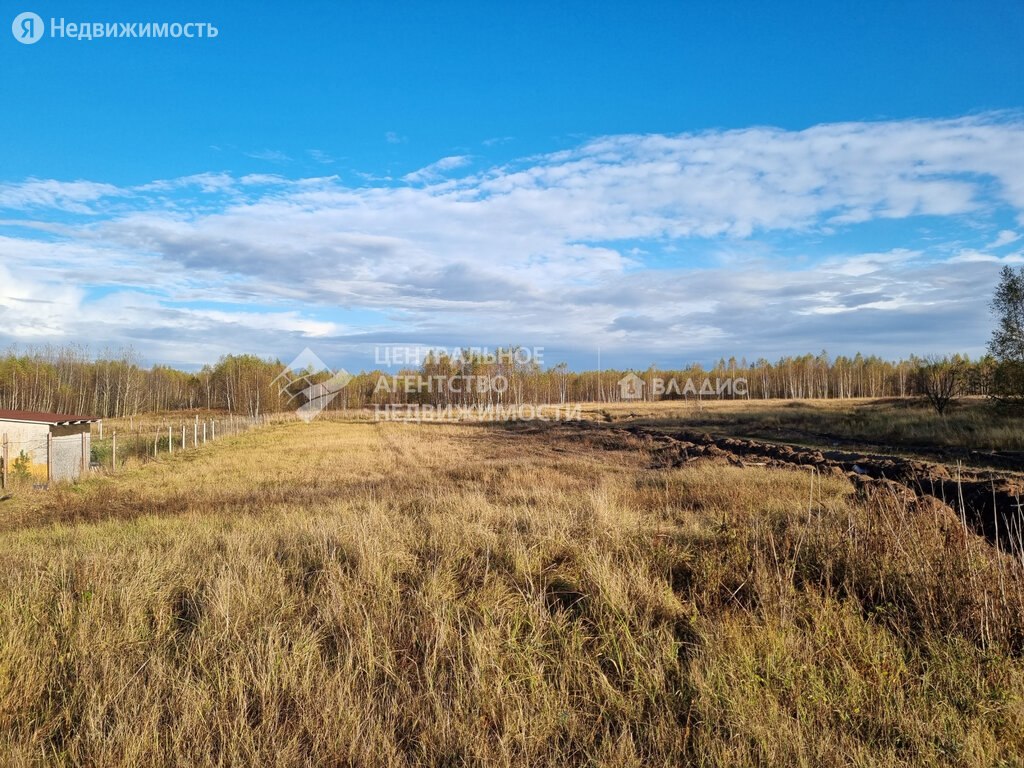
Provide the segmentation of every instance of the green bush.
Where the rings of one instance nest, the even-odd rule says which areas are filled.
[[[13,479],[26,481],[31,478],[31,458],[23,449],[19,454],[17,458],[12,461],[10,475]]]

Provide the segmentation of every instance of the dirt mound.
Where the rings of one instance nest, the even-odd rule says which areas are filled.
[[[659,432],[651,428],[636,426],[613,431],[628,445],[644,447],[651,452],[655,467],[666,468],[680,466],[696,460],[715,459],[737,465],[784,466],[811,467],[822,473],[848,476],[863,497],[872,498],[882,494],[914,509],[948,510],[990,541],[1015,550],[1020,547],[1024,522],[1024,477],[1001,475],[995,472],[952,468],[942,464],[899,457],[837,451],[826,451],[732,437],[715,437],[707,433],[691,431]]]

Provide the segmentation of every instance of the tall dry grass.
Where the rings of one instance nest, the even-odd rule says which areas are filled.
[[[48,494],[26,493],[0,505],[0,749],[3,765],[874,765],[1011,765],[1024,756],[1024,622],[1021,563],[992,549],[939,507],[912,507],[884,496],[858,501],[846,480],[788,471],[701,464],[670,470],[653,470],[643,450],[607,451],[598,443],[480,426],[313,423],[274,426]]]
[[[684,424],[737,435],[773,438],[781,436],[787,440],[826,445],[834,440],[846,440],[894,448],[974,449],[980,451],[1024,451],[1024,409],[994,402],[979,396],[954,401],[945,415],[940,415],[922,398],[803,400],[705,400],[637,402],[604,404],[590,403],[581,406],[585,417],[604,421],[670,425]]]

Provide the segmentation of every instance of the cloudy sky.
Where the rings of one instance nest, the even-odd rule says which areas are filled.
[[[987,302],[1002,264],[1024,264],[1024,11],[1018,3],[974,4],[970,13],[940,4],[890,11],[882,4],[850,4],[831,17],[807,3],[774,4],[771,12],[677,2],[644,5],[528,3],[502,12],[456,3],[426,12],[421,4],[317,5],[305,20],[289,19],[280,9],[240,16],[196,5],[166,17],[126,4],[37,4],[41,17],[83,21],[210,21],[221,31],[215,40],[71,40],[46,36],[33,46],[3,39],[0,104],[0,346],[69,343],[134,350],[144,361],[194,367],[232,351],[290,358],[305,347],[350,370],[372,366],[374,344],[543,346],[545,362],[595,368],[598,348],[605,365],[639,366],[816,352],[881,354],[982,353],[991,327]]]

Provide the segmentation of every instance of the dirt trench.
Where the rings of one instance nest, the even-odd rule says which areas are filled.
[[[1007,551],[1024,552],[1024,475],[991,469],[966,468],[896,456],[811,448],[732,437],[714,436],[705,432],[636,426],[617,428],[581,422],[578,426],[584,433],[599,430],[615,442],[636,445],[637,441],[652,454],[656,467],[680,466],[694,460],[719,458],[738,466],[756,465],[783,467],[812,467],[820,473],[847,476],[862,495],[867,496],[883,491],[910,502],[916,499],[934,499],[950,507],[975,531]]]

